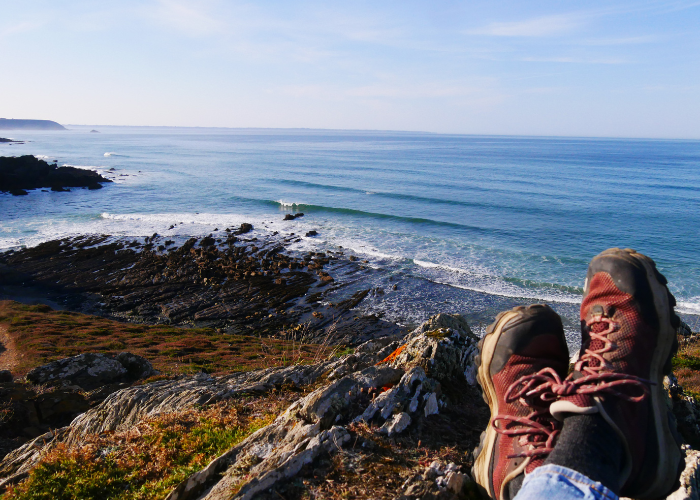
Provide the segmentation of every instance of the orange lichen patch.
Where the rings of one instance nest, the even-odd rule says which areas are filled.
[[[290,340],[226,334],[210,328],[181,328],[164,325],[148,325],[125,323],[94,316],[66,311],[56,311],[45,305],[26,305],[11,301],[0,301],[0,322],[13,342],[18,355],[17,363],[12,369],[14,376],[22,376],[33,368],[51,361],[88,352],[110,353],[114,354],[125,351],[140,355],[150,360],[156,369],[166,374],[191,373],[202,371],[213,373],[225,373],[296,364],[308,364],[326,358],[334,352],[335,347],[330,345],[304,344]]]
[[[398,356],[405,348],[407,344],[404,344],[399,347],[388,356],[377,364],[377,365],[385,363],[390,363],[394,361]]]

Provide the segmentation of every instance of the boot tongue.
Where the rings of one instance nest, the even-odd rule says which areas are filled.
[[[591,333],[598,334],[607,330],[609,325],[603,321],[599,321],[591,324],[589,328]],[[605,343],[598,339],[592,338],[587,348],[589,350],[593,352],[599,351],[605,348]],[[597,367],[601,365],[600,360],[592,356],[589,356],[586,364],[590,367]]]
[[[590,327],[591,331],[594,333],[598,334],[608,329],[608,324],[604,322],[600,321],[600,322],[593,323]],[[600,341],[594,340],[591,343],[591,345],[596,342],[601,343]]]

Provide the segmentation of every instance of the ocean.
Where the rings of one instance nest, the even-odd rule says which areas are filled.
[[[598,252],[613,246],[633,248],[654,258],[677,298],[680,316],[696,330],[700,329],[700,141],[584,138],[477,136],[358,131],[70,126],[63,132],[28,131],[2,132],[26,144],[0,143],[0,156],[31,154],[57,163],[94,169],[115,180],[100,191],[75,189],[70,193],[33,191],[27,196],[0,195],[0,250],[34,245],[47,240],[88,233],[143,237],[155,233],[177,239],[204,235],[249,222],[258,234],[300,235],[291,252],[338,250],[366,261],[363,276],[348,276],[342,295],[364,287],[375,289],[359,307],[404,325],[415,324],[438,312],[465,314],[475,330],[482,332],[498,311],[520,304],[548,302],[562,315],[571,345],[578,340],[578,311],[587,264]],[[294,221],[282,221],[286,213],[305,213]],[[305,237],[310,229],[319,235]]]

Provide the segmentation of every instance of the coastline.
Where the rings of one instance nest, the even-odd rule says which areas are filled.
[[[346,276],[365,270],[363,263],[344,257],[343,252],[310,252],[292,257],[284,248],[295,238],[280,238],[275,235],[246,237],[252,226],[244,224],[236,230],[227,228],[227,238],[190,238],[181,245],[159,235],[138,239],[93,235],[50,241],[31,248],[0,254],[0,298],[32,303],[44,303],[52,307],[90,314],[132,323],[214,328],[223,333],[265,336],[277,336],[304,325],[305,341],[319,341],[333,328],[337,342],[355,345],[376,337],[399,336],[406,331],[398,325],[380,319],[378,314],[363,314],[353,309],[376,289],[349,290],[346,282],[337,282],[333,276],[339,274]]]
[[[309,303],[299,291],[294,293],[293,313],[282,315],[272,310],[263,315],[259,304],[251,308],[251,313],[260,313],[247,320],[240,307],[234,315],[239,319],[227,322],[224,312],[214,310],[195,316],[206,308],[193,303],[189,316],[178,317],[177,313],[160,316],[158,312],[164,304],[150,297],[139,312],[112,298],[102,305],[99,283],[84,284],[83,289],[72,284],[58,267],[61,260],[50,260],[50,255],[43,255],[40,272],[54,275],[53,283],[4,279],[0,288],[0,299],[8,299],[26,303],[44,303],[55,309],[65,309],[99,315],[123,321],[151,324],[162,323],[189,326],[212,326],[236,333],[282,330],[292,323],[309,323],[318,333],[338,319],[342,326],[350,328],[350,337],[362,338],[374,331],[410,329],[436,313],[462,314],[477,335],[481,335],[499,312],[520,305],[547,302],[562,318],[570,350],[574,352],[580,344],[578,303],[517,297],[458,287],[451,283],[442,283],[395,268],[389,259],[360,254],[341,247],[331,250],[320,242],[317,246],[325,251],[313,252],[312,238],[304,238],[292,232],[293,226],[283,233],[256,226],[250,233],[238,236],[234,245],[245,259],[256,257],[259,266],[270,250],[281,254],[287,262],[283,268],[268,269],[267,276],[252,276],[252,281],[260,281],[266,287],[272,286],[272,278],[303,277],[308,294],[313,297]],[[107,251],[112,259],[115,245],[124,247],[119,253],[122,268],[136,263],[143,250],[161,260],[193,239],[195,251],[200,252],[203,238],[171,235],[157,236],[153,241],[148,237],[85,235],[44,242],[38,245],[0,253],[0,274],[7,273],[5,260],[10,256],[31,255],[38,249],[60,249],[65,254],[73,244],[91,252]],[[209,235],[220,257],[230,248],[226,240],[236,228],[218,229]],[[226,277],[227,269],[210,267],[211,279],[234,283],[235,274]],[[697,331],[700,316],[680,312],[681,318]],[[206,286],[201,276],[200,283],[185,294],[190,294],[219,286],[212,281]],[[159,286],[165,287],[175,284],[166,278]],[[312,269],[298,264],[312,262]],[[172,242],[167,248],[157,249],[166,242]],[[187,285],[193,285],[193,275],[188,278]],[[296,263],[293,270],[287,268],[292,261]],[[323,262],[313,261],[317,253]],[[128,259],[124,249],[133,251]],[[239,283],[249,283],[243,275]],[[57,286],[56,281],[69,281]],[[147,278],[143,275],[138,278],[142,282]],[[104,246],[102,250],[89,249]]]

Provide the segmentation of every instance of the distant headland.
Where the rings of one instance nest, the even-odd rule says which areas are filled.
[[[58,123],[53,121],[47,120],[12,119],[0,118],[0,130],[14,130],[18,129],[27,130],[68,130]]]

